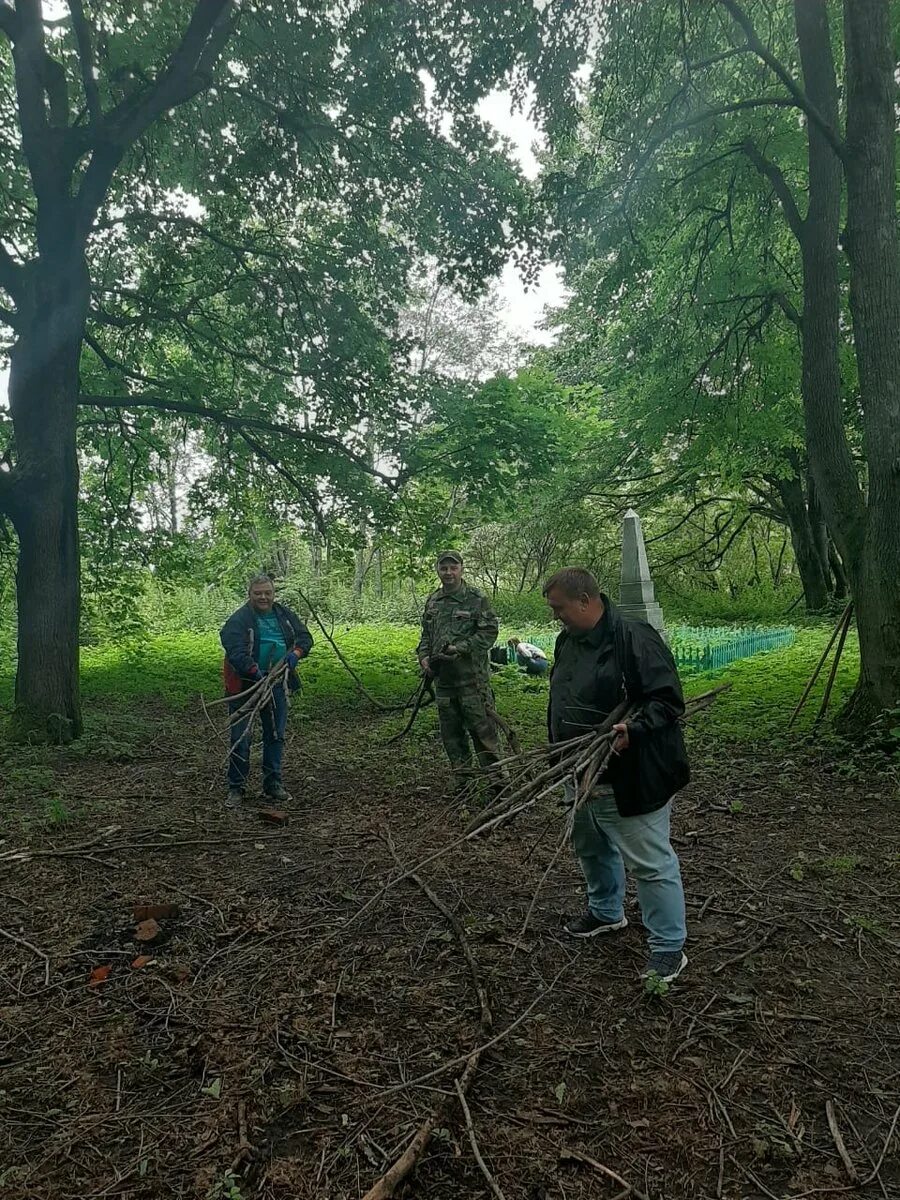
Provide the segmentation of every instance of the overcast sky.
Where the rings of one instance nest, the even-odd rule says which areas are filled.
[[[559,304],[564,296],[561,271],[554,265],[547,265],[541,271],[536,285],[527,291],[511,262],[504,270],[501,281],[501,291],[506,307],[505,317],[511,329],[529,341],[547,342],[551,340],[549,334],[537,328],[543,316],[545,306]],[[513,111],[509,92],[496,90],[479,105],[480,114],[513,143],[515,152],[524,174],[532,180],[539,174],[539,164],[533,149],[542,140],[538,129],[525,113]]]

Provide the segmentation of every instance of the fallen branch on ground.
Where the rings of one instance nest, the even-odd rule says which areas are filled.
[[[849,1180],[853,1184],[858,1184],[859,1176],[849,1154],[838,1125],[833,1101],[830,1099],[826,1101],[825,1107],[827,1122],[836,1148],[843,1164]]]
[[[184,839],[165,842],[158,841],[148,842],[134,842],[98,844],[96,840],[86,845],[79,845],[69,848],[45,850],[34,850],[27,848],[7,852],[0,856],[0,862],[28,862],[35,858],[49,858],[92,857],[91,850],[106,853],[116,853],[126,851],[167,850],[176,848],[204,846],[233,845],[280,839],[282,834],[265,834],[257,833],[249,836],[206,839]]]
[[[50,972],[50,959],[48,955],[29,941],[23,938],[11,933],[4,929],[0,928],[0,935],[8,940],[29,950],[44,962],[45,986],[49,986]]]
[[[625,1190],[624,1195],[633,1196],[638,1200],[649,1200],[647,1195],[626,1180],[618,1173],[605,1166],[597,1160],[580,1151],[569,1149],[562,1149],[559,1156],[561,1161],[574,1161],[590,1167],[618,1184]]]
[[[433,1131],[444,1119],[450,1098],[444,1098],[422,1123],[405,1151],[365,1194],[362,1200],[388,1200],[414,1169],[427,1148]],[[481,980],[476,963],[461,923],[451,911],[420,876],[414,873],[410,877],[447,921],[455,936],[467,964],[479,1006],[479,1033],[489,1038],[493,1027],[493,1020],[487,991]],[[473,1050],[460,1077],[454,1083],[457,1096],[465,1107],[465,1095],[472,1081],[485,1047],[481,1045]],[[398,856],[389,832],[386,841],[391,854],[401,870],[403,865]],[[502,1195],[497,1188],[496,1194]]]
[[[491,1173],[484,1160],[477,1142],[471,1112],[462,1089],[458,1080],[453,1082],[463,1112],[467,1131],[475,1160],[496,1200],[505,1200],[504,1194]]]

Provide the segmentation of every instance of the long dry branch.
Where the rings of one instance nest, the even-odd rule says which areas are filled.
[[[487,833],[532,807],[586,767],[596,764],[595,780],[603,760],[603,744],[611,748],[610,730],[602,726],[565,743],[542,747],[492,765],[487,771],[495,771],[514,762],[520,762],[528,776],[523,784],[521,776],[512,778],[503,789],[494,803],[480,813],[460,835],[425,857],[414,867],[388,881],[341,926],[341,935],[402,881],[432,862],[447,855],[463,844]],[[711,704],[717,696],[731,686],[724,685],[687,701],[685,712],[680,719],[684,721]],[[626,702],[609,715],[603,725],[616,723],[632,709]],[[576,784],[577,806],[585,802],[589,796]],[[530,772],[548,760],[553,760],[533,777]]]
[[[484,1051],[484,1040],[489,1039],[493,1028],[493,1018],[487,991],[480,977],[474,957],[462,926],[457,917],[418,874],[411,872],[410,877],[447,921],[456,938],[468,968],[479,1006],[479,1046],[473,1050],[460,1077],[454,1083],[456,1094],[465,1108],[465,1097]],[[362,1200],[389,1200],[415,1168],[428,1146],[433,1131],[444,1118],[450,1099],[445,1097],[426,1118],[403,1153],[366,1193]],[[402,870],[403,865],[397,854],[393,841],[388,833],[387,844],[393,859]]]
[[[402,704],[386,704],[375,697],[367,690],[359,675],[345,657],[309,599],[298,587],[297,594],[306,606],[312,618],[323,634],[339,660],[356,684],[363,696],[378,709],[385,712],[398,712],[407,710],[415,701],[419,693],[419,685],[408,699]]]
[[[510,771],[507,766],[504,772],[508,780],[493,803],[479,813],[467,826],[467,835],[491,828],[529,807],[562,784],[569,783],[574,786],[576,798],[574,805],[575,811],[588,800],[596,783],[600,780],[612,753],[612,726],[640,715],[640,706],[623,701],[589,733],[562,743],[551,744],[520,758],[518,772]],[[711,703],[728,685],[688,700],[681,721],[686,721]],[[497,764],[488,770],[499,770]]]
[[[15,944],[19,945],[29,950],[35,955],[42,960],[44,964],[45,980],[45,986],[49,986],[50,972],[50,959],[47,954],[25,938],[12,933],[0,927],[0,936]]]

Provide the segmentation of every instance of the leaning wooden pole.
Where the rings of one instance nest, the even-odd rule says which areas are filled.
[[[406,710],[414,703],[419,691],[419,684],[408,699],[402,704],[386,704],[377,698],[368,691],[359,675],[349,662],[338,646],[331,633],[321,619],[316,609],[300,588],[296,587],[296,593],[307,607],[310,615],[324,636],[342,665],[354,681],[361,694],[374,706],[383,712],[401,712]]]
[[[822,721],[826,714],[838,668],[842,655],[846,639],[852,620],[852,608],[848,606],[847,616],[841,631],[821,704],[814,721],[814,728]]]
[[[791,728],[802,710],[815,684],[834,643],[840,634],[842,629],[852,616],[853,606],[852,600],[846,605],[826,647],[822,654],[802,695],[791,715],[787,728]]]

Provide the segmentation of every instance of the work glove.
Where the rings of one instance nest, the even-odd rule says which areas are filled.
[[[298,649],[293,649],[286,656],[286,661],[290,670],[294,671],[303,653]]]

